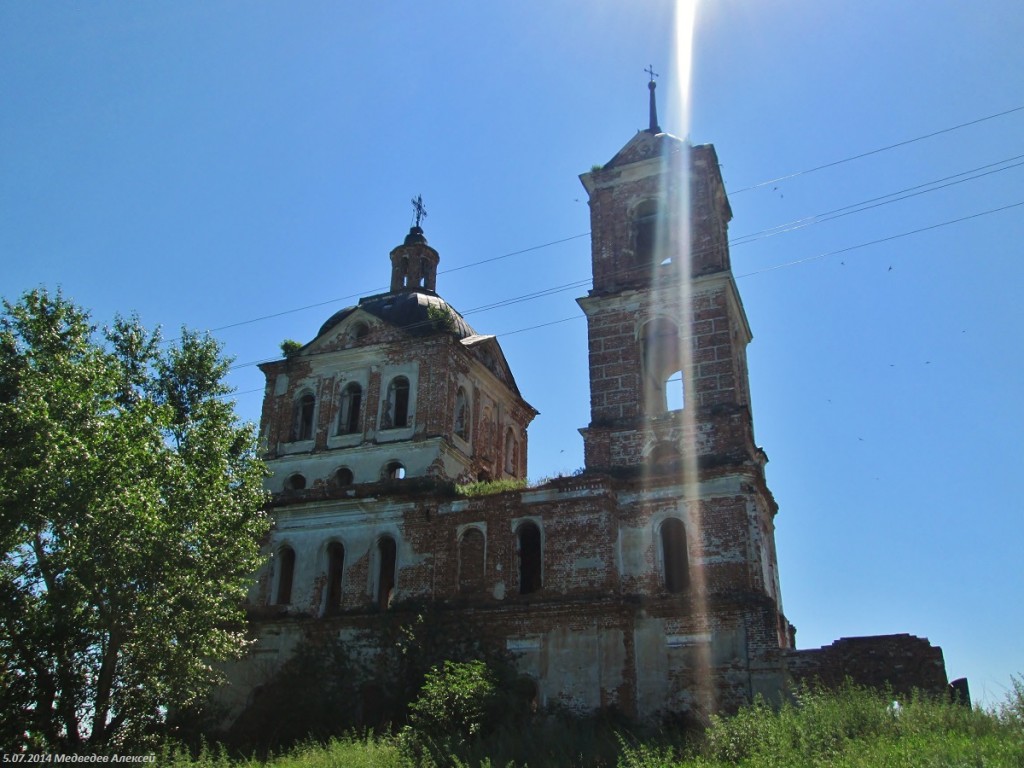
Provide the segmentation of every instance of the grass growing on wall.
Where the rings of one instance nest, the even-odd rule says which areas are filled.
[[[477,482],[456,486],[456,492],[460,495],[466,497],[476,497],[521,490],[526,487],[526,481],[522,479],[507,478],[497,480]]]

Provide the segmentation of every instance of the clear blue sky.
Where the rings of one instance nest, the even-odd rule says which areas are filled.
[[[0,7],[0,290],[9,299],[36,285],[59,286],[102,322],[136,309],[148,325],[213,329],[241,365],[276,356],[282,339],[309,340],[332,312],[388,285],[388,254],[411,224],[410,198],[422,192],[429,212],[424,227],[444,271],[588,232],[587,198],[576,176],[609,159],[647,120],[644,66],[658,69],[662,127],[685,136],[672,2],[549,2],[422,3],[36,2],[9,0]],[[999,701],[1011,675],[1024,672],[1022,445],[1024,375],[1021,361],[1024,205],[829,256],[818,256],[1024,202],[1024,110],[765,186],[747,187],[1024,106],[1024,15],[1018,0],[918,3],[706,0],[698,10],[693,60],[691,139],[716,145],[734,212],[733,239],[987,166],[985,176],[824,222],[733,246],[733,265],[754,334],[749,353],[756,436],[771,458],[767,476],[781,508],[776,521],[784,606],[804,648],[852,635],[910,631],[943,646],[950,677],[969,676],[974,697]],[[579,428],[589,422],[585,324],[574,299],[588,290],[589,239],[580,238],[439,276],[438,289],[481,332],[498,334],[524,395],[541,412],[530,431],[530,476],[570,472],[583,464]],[[242,365],[232,373],[242,417],[258,420],[262,383],[258,369]],[[575,287],[498,309],[469,310],[573,282]]]

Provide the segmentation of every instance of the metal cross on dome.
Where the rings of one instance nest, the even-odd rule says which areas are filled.
[[[411,200],[415,214],[415,226],[420,228],[421,220],[427,216],[427,212],[422,200],[422,195],[417,195],[417,197]]]
[[[653,65],[649,65],[644,71],[650,75],[651,82],[653,82],[655,77],[659,77],[659,74],[653,71]]]

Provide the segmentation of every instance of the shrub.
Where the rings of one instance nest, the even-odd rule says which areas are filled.
[[[466,740],[481,733],[487,725],[493,726],[493,717],[498,691],[494,677],[484,662],[478,660],[465,662],[446,661],[441,665],[435,667],[427,674],[419,696],[410,706],[410,723],[415,730],[436,738]]]
[[[290,357],[302,348],[303,344],[298,341],[290,339],[286,339],[281,342],[280,346],[282,354],[286,357]]]

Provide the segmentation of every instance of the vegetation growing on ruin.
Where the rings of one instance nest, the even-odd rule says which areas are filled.
[[[484,496],[512,491],[516,491],[523,490],[527,485],[525,480],[512,478],[505,478],[497,480],[477,482],[456,486],[456,491],[459,495],[467,497],[475,497]]]
[[[280,347],[283,356],[290,357],[300,350],[303,345],[301,342],[291,339],[286,339],[281,342]]]
[[[443,305],[429,304],[427,307],[427,315],[429,320],[437,329],[447,331],[453,331],[456,326],[455,316],[451,308]]]
[[[482,665],[460,664],[433,669],[412,709],[418,715],[399,733],[377,736],[348,734],[319,747],[309,745],[265,762],[270,768],[317,768],[329,766],[393,766],[397,768],[566,766],[602,766],[620,768],[764,768],[779,766],[790,768],[901,768],[970,766],[980,768],[1020,768],[1024,763],[1024,684],[1017,679],[1004,705],[986,710],[920,697],[899,700],[884,693],[851,686],[838,692],[806,691],[777,711],[758,701],[731,717],[713,717],[704,732],[673,725],[651,730],[639,729],[612,715],[583,719],[556,712],[539,713],[527,719],[492,721],[483,726],[495,685]],[[195,758],[168,756],[164,762],[177,768],[226,768],[265,764],[245,761],[236,762],[208,750]]]

